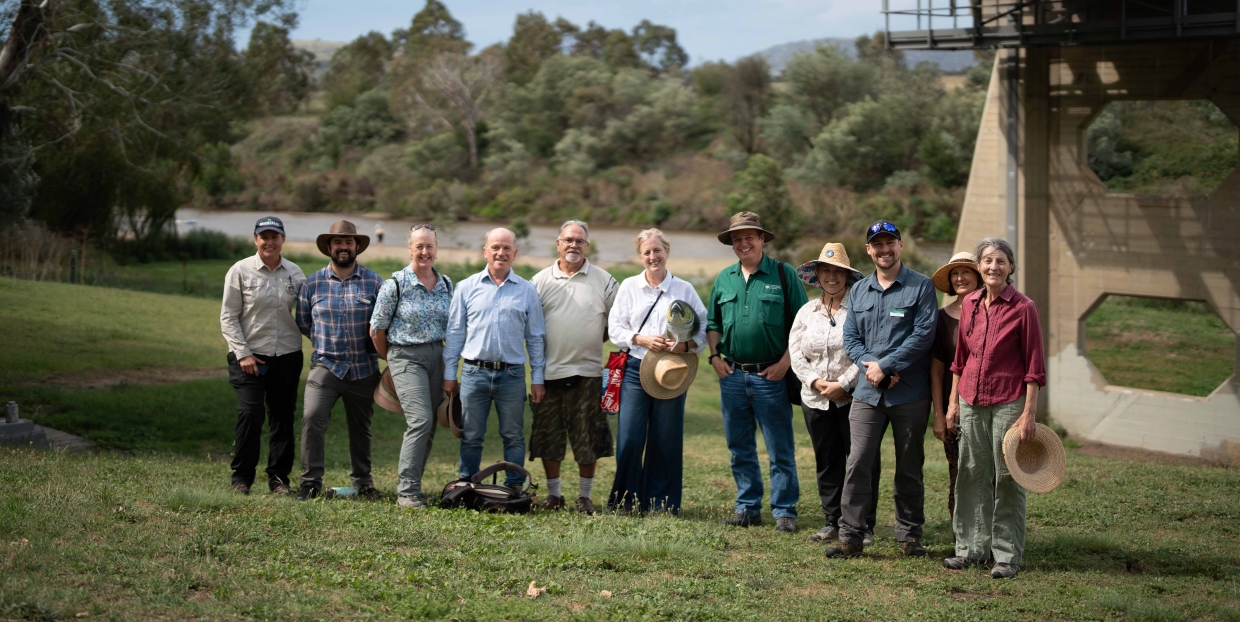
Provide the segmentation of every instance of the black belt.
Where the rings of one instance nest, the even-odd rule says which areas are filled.
[[[511,365],[510,364],[502,362],[471,360],[466,359],[464,363],[485,369],[492,370],[502,370]]]
[[[780,361],[776,360],[763,363],[751,364],[741,363],[725,359],[734,369],[739,369],[742,371],[752,373],[758,373]]]

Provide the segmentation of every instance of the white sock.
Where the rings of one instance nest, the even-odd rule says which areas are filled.
[[[579,477],[579,491],[580,489],[579,497],[588,499],[591,497],[593,484],[593,477]]]
[[[561,489],[561,477],[547,478],[548,496],[562,496]]]

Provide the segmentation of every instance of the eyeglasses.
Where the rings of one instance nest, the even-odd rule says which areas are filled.
[[[588,245],[589,241],[585,239],[575,238],[559,238],[559,241],[569,246],[584,246]]]
[[[410,231],[414,231],[425,228],[433,232],[436,231],[436,227],[432,224],[426,223],[419,223],[412,225]]]
[[[892,223],[888,222],[884,222],[880,223],[876,223],[869,228],[870,233],[876,233],[880,231],[885,231],[893,233],[896,231],[896,227]]]

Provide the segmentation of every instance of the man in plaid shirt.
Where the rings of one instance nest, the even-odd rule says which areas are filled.
[[[302,333],[311,339],[313,350],[305,391],[301,443],[303,472],[297,499],[304,500],[316,497],[322,489],[325,437],[332,410],[339,399],[343,397],[348,431],[351,466],[350,475],[360,497],[373,498],[378,496],[371,475],[371,446],[370,423],[373,412],[373,393],[380,380],[377,355],[369,351],[369,323],[382,282],[378,274],[357,263],[355,258],[369,245],[369,237],[357,234],[354,224],[343,220],[333,224],[328,233],[318,236],[317,247],[332,260],[328,266],[312,274],[301,291],[297,311],[297,323]]]

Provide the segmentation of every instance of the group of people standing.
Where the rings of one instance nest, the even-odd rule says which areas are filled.
[[[313,351],[305,392],[298,499],[311,499],[322,492],[324,438],[333,406],[343,398],[348,426],[352,479],[361,497],[378,497],[370,471],[370,420],[383,357],[407,424],[400,453],[397,504],[411,510],[428,505],[421,481],[435,432],[436,414],[445,400],[459,400],[463,411],[458,469],[462,479],[479,472],[487,421],[494,405],[506,462],[525,462],[526,365],[532,421],[528,459],[542,459],[548,488],[540,510],[568,508],[559,475],[570,443],[580,475],[575,510],[593,514],[592,488],[598,459],[615,455],[617,472],[606,505],[617,512],[679,512],[682,503],[684,406],[702,351],[719,379],[722,418],[738,495],[730,526],[761,526],[763,483],[755,436],[761,428],[770,459],[770,508],[780,532],[795,532],[800,491],[796,467],[792,404],[801,405],[812,444],[825,525],[810,539],[828,542],[827,557],[857,557],[872,543],[877,516],[880,442],[890,424],[895,445],[895,537],[905,555],[922,556],[924,436],[930,420],[949,460],[956,555],[942,562],[952,570],[993,562],[992,577],[1016,576],[1024,542],[1024,490],[1008,475],[1002,452],[1003,434],[1014,426],[1026,440],[1034,435],[1038,387],[1046,383],[1040,327],[1034,303],[1011,287],[1016,258],[1008,242],[987,238],[971,253],[960,253],[929,278],[901,263],[902,237],[895,224],[882,220],[868,228],[865,248],[876,269],[866,277],[852,267],[843,244],[828,243],[818,258],[795,268],[768,256],[762,248],[775,237],[753,212],[740,212],[718,239],[732,248],[739,261],[720,273],[705,304],[691,284],[667,271],[671,244],[659,229],[644,230],[634,241],[642,272],[621,282],[587,259],[589,225],[572,219],[559,228],[558,259],[528,282],[512,270],[519,248],[511,230],[492,229],[482,245],[487,267],[457,284],[436,270],[437,232],[432,224],[416,224],[409,233],[410,264],[386,280],[356,262],[370,240],[343,220],[317,239],[331,263],[308,278],[281,254],[285,230],[277,217],[260,218],[255,229],[256,256],[239,261],[228,273],[221,316],[232,381],[239,403],[231,481],[238,491],[248,493],[256,475],[265,400],[270,421],[269,488],[277,494],[292,494],[293,412],[302,362],[301,335],[310,338]],[[609,340],[624,353],[615,439],[599,398],[604,392],[604,344]],[[935,288],[956,299],[940,310]],[[509,471],[505,485],[522,486],[523,475]],[[802,283],[822,290],[811,301]]]

